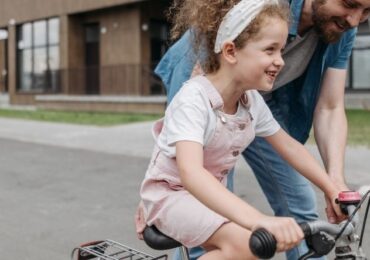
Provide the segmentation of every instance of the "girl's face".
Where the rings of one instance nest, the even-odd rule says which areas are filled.
[[[255,89],[263,91],[267,91],[271,90],[274,82],[278,74],[284,65],[284,62],[281,55],[283,49],[286,43],[288,32],[288,26],[287,22],[282,20],[279,18],[268,18],[268,20],[264,22],[260,30],[256,36],[248,41],[244,47],[236,50],[236,57],[237,61],[234,68],[235,75],[235,80],[239,81],[247,89]]]

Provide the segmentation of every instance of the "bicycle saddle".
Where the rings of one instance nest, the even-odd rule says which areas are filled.
[[[146,226],[146,227],[143,233],[144,240],[148,246],[154,249],[159,250],[166,250],[171,249],[182,246],[183,245],[179,242],[173,239],[162,233],[154,226]]]

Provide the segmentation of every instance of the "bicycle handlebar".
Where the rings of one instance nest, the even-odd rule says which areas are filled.
[[[327,254],[334,248],[336,239],[340,236],[341,237],[350,235],[355,233],[355,228],[359,222],[359,218],[356,212],[356,205],[346,205],[349,215],[355,214],[349,221],[344,221],[338,224],[333,224],[320,220],[309,222],[298,223],[304,234],[305,239],[311,239],[311,242],[309,246],[314,256],[322,256]],[[253,254],[258,257],[264,259],[269,259],[273,257],[277,248],[277,241],[271,233],[265,229],[261,228],[254,231],[251,236],[249,243],[250,248]]]
[[[314,252],[319,256],[325,255],[329,253],[335,245],[335,241],[334,237],[341,232],[344,225],[346,221],[342,222],[339,224],[331,224],[324,221],[318,220],[318,221],[298,223],[304,234],[305,239],[311,238],[316,235],[321,237],[320,242],[312,245]],[[276,247],[277,241],[271,233],[265,229],[261,228],[262,229],[258,229],[252,233],[249,244],[253,254],[263,259],[268,259],[273,257],[276,251]],[[351,223],[350,222],[341,235],[344,236],[351,235],[355,230],[355,224]]]

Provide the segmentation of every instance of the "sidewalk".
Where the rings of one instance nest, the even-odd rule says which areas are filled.
[[[115,154],[146,158],[150,157],[154,142],[151,133],[151,126],[153,122],[146,122],[115,126],[107,127],[102,127],[42,122],[0,118],[0,138],[4,138],[14,140],[54,146]],[[370,149],[365,147],[347,147],[346,154],[345,167],[348,183],[357,187],[366,183],[370,184]],[[315,145],[307,145],[307,148],[318,158],[320,157]],[[249,168],[244,162],[240,162],[237,167]]]
[[[152,122],[147,122],[123,125],[107,127],[90,126],[43,122],[24,120],[0,118],[0,138],[4,138],[14,140],[55,146],[69,148],[73,148],[115,154],[143,157],[147,158],[150,157],[154,142],[150,130]]]

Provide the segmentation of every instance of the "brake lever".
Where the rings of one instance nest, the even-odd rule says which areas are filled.
[[[334,248],[335,244],[335,240],[332,236],[325,232],[321,231],[318,233],[314,234],[307,238],[306,237],[306,242],[309,249],[313,251],[315,253],[315,257],[320,257],[326,255]]]
[[[316,258],[317,256],[314,251],[310,249],[308,252],[301,256],[298,260],[305,260],[311,258],[311,257]]]

